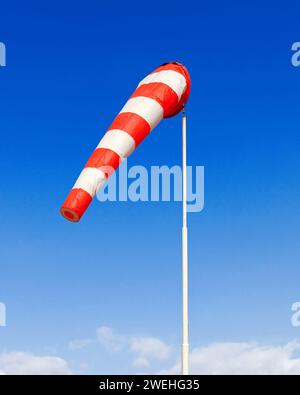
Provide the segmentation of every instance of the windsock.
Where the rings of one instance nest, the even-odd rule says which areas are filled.
[[[108,178],[119,166],[123,159],[127,158],[162,119],[174,116],[182,110],[189,97],[191,81],[187,69],[181,64],[176,62],[164,63],[142,80],[135,91],[115,119],[90,157],[76,182],[60,210],[62,215],[67,219],[73,222],[78,222],[84,213],[99,189],[104,185]]]

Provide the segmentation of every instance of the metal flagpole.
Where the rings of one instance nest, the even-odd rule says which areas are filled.
[[[189,375],[189,355],[188,312],[188,243],[187,220],[187,177],[186,150],[186,118],[185,107],[182,113],[182,192],[183,190],[182,199],[182,267],[182,367],[182,375]]]

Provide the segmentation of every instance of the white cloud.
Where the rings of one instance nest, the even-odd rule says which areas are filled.
[[[208,346],[193,349],[190,354],[190,374],[263,374],[267,375],[278,374],[300,374],[300,358],[294,357],[294,352],[300,348],[300,342],[294,341],[282,346],[261,346],[254,343],[216,343]],[[177,374],[180,370],[180,362],[177,362],[171,369],[159,372],[162,374]]]
[[[20,352],[12,352],[8,353],[4,353],[0,354],[0,374],[11,374],[13,375],[18,374],[22,375],[41,374],[51,375],[52,374],[72,374],[71,370],[65,360],[57,357],[49,356],[36,356],[32,354],[28,353]]]
[[[300,356],[296,357],[295,352],[300,349],[300,342],[294,341],[285,345],[277,346],[273,345],[265,346],[255,343],[243,342],[236,342],[216,343],[205,346],[192,349],[190,353],[190,374],[300,374]],[[70,344],[73,349],[77,349],[85,347],[96,340],[105,347],[108,351],[115,352],[121,351],[134,354],[133,363],[133,367],[140,368],[155,369],[155,364],[167,361],[172,355],[172,347],[158,338],[154,337],[138,336],[134,337],[117,334],[114,329],[108,326],[102,326],[97,329],[97,339],[85,339],[71,342]],[[178,374],[180,371],[180,361],[179,359],[171,368],[158,372],[162,374]],[[0,362],[0,375],[3,369]]]
[[[129,351],[136,354],[136,357],[133,362],[133,366],[141,368],[150,367],[150,362],[159,360],[160,361],[168,359],[171,354],[171,347],[158,338],[152,337],[133,337],[117,334],[114,329],[108,326],[102,326],[97,329],[97,340],[109,351],[116,352],[125,351]]]
[[[166,344],[158,338],[150,337],[135,337],[130,340],[130,347],[131,351],[135,352],[141,356],[148,359],[161,360],[168,359],[171,353],[171,347]]]
[[[140,357],[136,358],[133,362],[133,366],[140,368],[148,368],[150,366],[150,362],[146,359],[148,358],[143,357]]]
[[[87,346],[93,342],[93,340],[91,339],[81,339],[77,340],[74,340],[70,341],[68,345],[69,349],[73,350],[77,350],[85,348]]]
[[[110,351],[116,352],[121,350],[122,349],[123,349],[126,344],[126,338],[115,333],[115,331],[110,327],[106,326],[102,326],[97,329],[97,338],[99,342],[103,345]]]

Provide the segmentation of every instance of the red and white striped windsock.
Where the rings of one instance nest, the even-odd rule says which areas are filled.
[[[172,62],[163,64],[142,80],[135,91],[115,119],[92,154],[60,210],[62,215],[67,219],[73,222],[78,222],[97,192],[105,183],[107,179],[123,160],[128,157],[141,142],[163,118],[172,117],[181,111],[189,96],[191,83],[189,75],[185,67],[179,63]]]

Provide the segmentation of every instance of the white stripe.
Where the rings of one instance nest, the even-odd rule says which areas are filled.
[[[118,154],[122,158],[126,158],[132,153],[135,148],[135,142],[132,136],[125,132],[121,130],[117,129],[113,129],[106,132],[104,136],[97,147],[98,148],[104,148],[109,149],[113,151]]]
[[[172,70],[161,70],[163,71],[156,72],[149,75],[142,80],[138,86],[140,86],[144,84],[154,83],[163,83],[167,85],[173,90],[175,91],[180,101],[182,94],[183,94],[185,90],[187,85],[185,77],[180,73]]]
[[[95,168],[90,168],[88,167],[83,169],[74,186],[73,189],[75,189],[79,188],[84,190],[89,193],[92,197],[94,197],[97,191],[103,186],[106,181],[106,178],[104,172],[99,169]]]
[[[160,122],[163,117],[163,109],[161,105],[155,100],[144,96],[139,97],[130,98],[120,112],[120,113],[129,112],[135,113],[143,118],[147,121],[151,128],[151,130]]]

